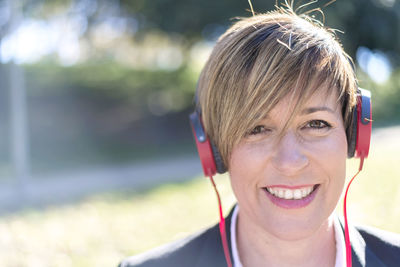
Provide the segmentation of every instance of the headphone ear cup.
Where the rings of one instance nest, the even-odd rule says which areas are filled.
[[[215,145],[214,142],[210,141],[210,142],[212,149],[213,154],[216,167],[218,173],[221,174],[225,173],[227,170],[220,154],[219,151]]]
[[[354,157],[356,147],[357,131],[357,125],[358,121],[357,120],[358,116],[357,114],[358,110],[357,109],[357,105],[354,106],[352,113],[352,117],[350,125],[347,127],[347,131],[348,151],[348,158],[350,158]]]
[[[348,157],[364,158],[368,156],[370,144],[372,125],[371,93],[367,90],[358,88],[357,95],[357,102],[353,110],[352,123],[351,121],[350,125],[347,130],[348,150]]]
[[[357,104],[357,124],[356,145],[355,150],[354,157],[359,158],[366,158],[369,153],[370,143],[372,128],[372,114],[371,99],[371,95],[370,91],[360,88],[359,89],[359,94]]]
[[[200,159],[204,174],[207,177],[214,176],[217,172],[217,167],[215,162],[213,149],[209,139],[204,130],[203,123],[202,125],[201,117],[198,112],[194,111],[190,116],[190,122],[195,141],[198,153]]]

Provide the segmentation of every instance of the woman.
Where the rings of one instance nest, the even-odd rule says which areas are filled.
[[[307,16],[298,16],[289,8],[280,8],[273,12],[242,19],[225,32],[219,39],[200,76],[197,91],[197,111],[192,118],[194,131],[198,140],[203,139],[200,122],[201,116],[205,133],[212,142],[214,158],[219,172],[228,171],[232,187],[238,203],[226,219],[221,224],[185,239],[128,259],[119,266],[227,266],[326,266],[346,266],[346,247],[344,225],[333,213],[343,190],[346,174],[346,156],[361,152],[354,145],[353,115],[357,101],[357,83],[350,61],[332,32]],[[373,229],[357,228],[349,226],[352,257],[347,258],[347,265],[360,266],[400,266],[400,236]],[[208,168],[202,159],[206,174],[211,175],[214,171]],[[361,114],[370,128],[370,114],[364,118]]]

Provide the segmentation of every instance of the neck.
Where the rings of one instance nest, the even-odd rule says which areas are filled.
[[[237,240],[239,256],[244,267],[261,266],[335,266],[336,244],[332,216],[323,223],[321,227],[306,237],[294,240],[284,240],[269,233],[263,229],[249,221],[242,219],[238,215],[237,230]]]

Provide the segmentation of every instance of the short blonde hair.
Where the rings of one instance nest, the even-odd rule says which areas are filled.
[[[333,31],[325,27],[320,23],[305,15],[297,15],[289,8],[280,8],[271,12],[241,19],[228,29],[218,40],[207,62],[200,75],[197,88],[198,107],[201,111],[205,131],[218,149],[224,164],[227,168],[232,149],[259,120],[265,116],[286,95],[297,96],[296,109],[311,95],[322,86],[329,92],[337,90],[338,100],[341,104],[344,123],[347,128],[351,122],[351,112],[356,102],[357,83],[351,63],[351,59],[344,51]]]

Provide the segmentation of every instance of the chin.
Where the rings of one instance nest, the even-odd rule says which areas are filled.
[[[282,240],[294,241],[306,238],[311,236],[317,232],[325,225],[326,225],[332,212],[330,212],[327,208],[325,213],[321,213],[321,209],[315,209],[311,210],[301,210],[282,210],[278,213],[274,212],[273,214],[265,214],[257,220],[261,223],[263,230],[276,237]]]
[[[296,220],[296,221],[282,223],[278,222],[273,225],[269,225],[264,229],[272,235],[280,239],[280,240],[293,241],[300,240],[312,236],[320,228],[323,223],[319,221],[309,222],[300,222]]]

